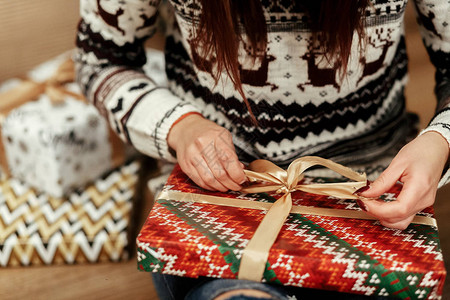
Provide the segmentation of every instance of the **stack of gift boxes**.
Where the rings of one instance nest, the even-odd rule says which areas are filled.
[[[107,124],[94,107],[86,103],[73,79],[74,75],[73,64],[68,53],[46,63],[31,71],[24,80],[14,79],[4,82],[0,87],[1,145],[1,164],[2,174],[0,182],[0,266],[30,265],[109,261],[119,261],[129,256],[128,247],[130,218],[136,191],[140,163],[136,155],[122,144],[108,128]]]

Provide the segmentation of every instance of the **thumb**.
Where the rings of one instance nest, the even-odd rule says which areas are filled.
[[[378,178],[369,185],[369,188],[362,191],[358,194],[364,197],[371,198],[378,197],[386,192],[392,188],[397,182],[402,175],[402,171],[400,168],[396,168],[389,166]]]

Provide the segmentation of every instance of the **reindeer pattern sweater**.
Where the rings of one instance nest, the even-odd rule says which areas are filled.
[[[196,0],[172,0],[161,5],[158,0],[81,0],[81,21],[78,28],[76,61],[77,67],[77,79],[87,97],[106,118],[119,136],[144,154],[170,162],[176,162],[176,158],[167,145],[167,135],[174,122],[187,113],[196,112],[226,128],[232,133],[238,156],[244,163],[259,158],[268,159],[285,168],[294,158],[306,155],[317,155],[334,160],[366,173],[372,178],[381,172],[412,133],[415,121],[405,110],[404,87],[407,80],[407,59],[405,47],[403,20],[406,0],[374,0],[364,15],[367,40],[364,53],[360,56],[358,35],[354,34],[351,54],[345,78],[342,82],[326,60],[314,51],[308,17],[298,1],[262,0],[267,25],[268,41],[266,56],[254,62],[249,57],[245,42],[241,42],[239,53],[242,86],[260,126],[254,126],[242,98],[224,72],[216,85],[210,72],[214,65],[204,57],[201,70],[193,62],[190,44],[201,10]],[[436,67],[436,94],[438,102],[435,117],[423,132],[436,131],[450,141],[450,2],[446,0],[415,0],[414,3],[424,42],[432,62]],[[166,36],[165,55],[166,71],[169,81],[168,87],[159,86],[141,70],[146,58],[143,43],[156,32],[159,22],[164,19]],[[450,171],[443,175],[440,186],[449,180]],[[432,95],[423,101],[434,101]]]

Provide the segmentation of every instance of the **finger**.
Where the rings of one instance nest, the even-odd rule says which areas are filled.
[[[402,175],[404,169],[391,164],[377,179],[370,184],[369,188],[359,194],[362,196],[370,198],[377,197],[381,195],[391,189],[397,182]]]
[[[396,229],[403,230],[407,229],[409,225],[410,225],[414,218],[414,215],[411,216],[405,219],[394,223],[390,223],[385,221],[380,221],[381,224],[386,227]]]
[[[244,183],[247,179],[243,171],[245,166],[240,162],[236,153],[235,147],[233,141],[232,136],[230,132],[224,129],[216,139],[214,144],[217,152],[224,168],[227,172],[229,176],[236,184],[240,185]]]
[[[198,137],[195,142],[195,146],[189,149],[190,157],[195,159],[190,161],[194,167],[195,167],[202,178],[208,185],[215,188],[216,190],[224,192],[233,189],[239,190],[241,188],[231,180],[219,160],[216,152],[214,139],[207,137]]]
[[[233,141],[232,135],[229,131],[224,128],[223,129],[217,137],[217,140],[219,140],[223,142],[230,150],[235,152],[235,149]]]
[[[241,188],[239,184],[235,183],[230,177],[222,164],[221,158],[220,160],[218,154],[215,150],[214,153],[213,153],[207,157],[203,157],[207,164],[209,166],[208,167],[215,179],[217,181],[221,184],[227,188],[227,190],[238,190]]]
[[[230,181],[233,185],[230,189],[237,191],[241,189],[242,187],[241,185],[247,181],[247,178],[243,170],[242,164],[238,160],[234,160],[230,161],[230,159],[225,158],[221,157],[220,160],[223,168],[227,174]]]
[[[214,190],[214,188],[206,184],[199,174],[195,167],[190,164],[186,164],[186,160],[182,159],[178,159],[181,168],[186,175],[196,184],[201,187],[208,190]]]
[[[220,182],[217,179],[214,175],[207,162],[202,156],[199,156],[194,159],[194,162],[191,162],[192,165],[196,170],[198,174],[203,181],[207,186],[211,187],[210,190],[214,191],[218,191],[225,192],[229,190],[229,188],[225,186]]]
[[[208,190],[213,191],[223,191],[224,187],[220,185],[208,184],[204,178],[205,177],[202,177],[197,169],[193,166],[192,167],[192,172],[200,184],[197,184],[201,187]]]
[[[380,200],[362,200],[365,205],[366,211],[378,219],[390,223],[395,223],[400,221],[406,219],[412,215],[414,215],[421,209],[416,207],[414,203],[418,203],[424,196],[422,191],[418,190],[417,184],[410,183],[409,181],[404,184],[402,189],[400,193],[395,201],[387,202]]]
[[[221,142],[218,142],[216,146],[216,152],[218,153],[220,162],[227,173],[230,179],[237,185],[238,189],[240,189],[242,184],[247,180],[246,176],[244,172],[244,166],[239,160],[234,149],[234,144],[232,150],[221,145]]]

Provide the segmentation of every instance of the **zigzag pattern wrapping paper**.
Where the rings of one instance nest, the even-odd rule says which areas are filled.
[[[125,247],[128,243],[128,226],[140,165],[139,161],[131,161],[126,164],[109,172],[104,176],[84,188],[72,193],[66,198],[55,198],[42,193],[38,193],[14,178],[0,180],[0,266],[34,265],[110,261],[118,261],[128,257]]]
[[[446,275],[437,229],[431,226],[413,224],[403,231],[391,229],[381,226],[378,221],[290,214],[271,250],[264,275],[263,281],[287,285],[367,295],[389,296],[404,299],[441,299],[442,290]],[[187,277],[197,277],[201,276],[227,278],[236,278],[242,252],[264,216],[264,211],[179,201],[158,199],[153,208],[137,239],[138,268],[143,271],[156,272]],[[195,186],[177,165],[165,185],[166,190],[212,195],[229,198],[247,199],[251,201],[274,202],[280,195],[268,193],[252,194],[208,192]],[[340,200],[329,197],[313,195],[297,191],[293,193],[293,204],[329,208],[360,210],[354,200]],[[401,188],[397,186],[383,196],[385,201],[394,200]],[[433,217],[433,208],[428,208],[419,214]],[[310,182],[324,182],[322,178],[305,178]]]

